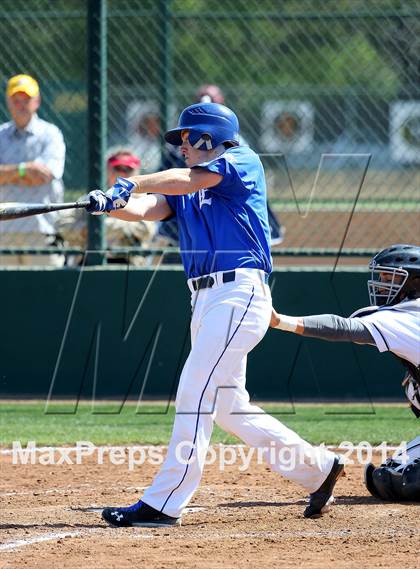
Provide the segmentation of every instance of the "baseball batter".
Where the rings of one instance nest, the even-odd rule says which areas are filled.
[[[221,104],[199,103],[187,107],[180,115],[178,126],[164,135],[167,142],[180,147],[187,167],[121,179],[105,194],[99,190],[89,193],[91,204],[88,210],[92,213],[108,212],[112,215],[129,221],[146,220],[163,220],[175,215],[179,226],[180,246],[191,295],[191,351],[181,374],[176,400],[176,416],[166,459],[159,472],[139,502],[129,507],[106,508],[101,516],[112,526],[154,526],[179,524],[183,510],[199,485],[214,422],[252,447],[263,447],[266,451],[286,449],[296,458],[292,469],[282,461],[279,453],[268,462],[273,470],[302,485],[310,494],[309,504],[304,513],[305,517],[319,517],[331,502],[334,485],[343,468],[339,457],[326,449],[313,447],[284,425],[250,402],[245,385],[247,355],[266,334],[271,314],[271,299],[268,278],[272,269],[267,214],[265,177],[260,159],[250,148],[239,144],[239,124],[235,113]],[[142,199],[128,201],[131,192],[143,194]]]
[[[350,341],[360,344],[369,344],[377,347],[380,352],[390,351],[399,359],[406,369],[403,385],[412,410],[416,416],[420,419],[420,247],[408,244],[396,244],[381,251],[370,261],[371,276],[368,285],[371,306],[360,309],[347,318],[331,314],[300,317],[292,317],[277,313],[273,308],[271,327],[307,336],[333,341]],[[367,466],[365,473],[365,482],[368,489],[374,496],[388,500],[420,500],[420,436],[407,444],[407,455],[403,462],[400,456],[394,457],[376,469],[372,464]]]

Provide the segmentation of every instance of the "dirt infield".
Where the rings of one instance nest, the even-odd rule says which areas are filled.
[[[277,216],[286,229],[284,240],[280,248],[300,247],[317,248],[339,248],[344,238],[344,248],[356,248],[381,249],[393,243],[409,243],[416,242],[420,228],[420,216],[418,212],[355,212],[347,230],[347,225],[350,220],[350,212],[318,212],[312,212],[306,217],[294,212],[276,212]],[[303,257],[301,265],[306,261]]]
[[[396,557],[401,567],[417,567],[420,530],[418,505],[381,503],[370,497],[362,482],[362,465],[346,466],[346,477],[341,478],[336,487],[337,502],[329,514],[319,520],[306,520],[301,516],[305,505],[305,494],[299,487],[271,472],[266,466],[253,463],[247,472],[240,472],[237,465],[230,466],[220,473],[217,463],[206,468],[201,486],[179,528],[157,529],[126,528],[118,529],[109,528],[101,520],[98,509],[106,505],[129,505],[141,496],[142,488],[150,482],[158,467],[146,464],[131,472],[125,466],[99,465],[86,458],[81,465],[12,465],[12,454],[0,454],[0,508],[1,514],[0,569],[28,567],[33,568],[88,568],[175,567],[190,568],[271,567],[280,562],[282,567],[333,568],[394,567]]]

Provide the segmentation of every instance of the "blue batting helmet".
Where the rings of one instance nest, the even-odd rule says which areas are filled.
[[[179,146],[182,144],[181,132],[184,130],[189,130],[189,142],[195,148],[203,150],[210,150],[223,143],[231,146],[235,146],[239,145],[239,123],[237,117],[234,112],[227,107],[221,104],[211,103],[198,103],[185,108],[180,115],[177,127],[166,132],[165,136],[165,140],[172,145]]]

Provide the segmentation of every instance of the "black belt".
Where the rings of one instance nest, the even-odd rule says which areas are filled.
[[[213,287],[215,283],[215,279],[210,274],[205,276],[196,278],[197,279],[192,280],[192,287],[194,291]],[[236,270],[228,271],[222,273],[222,282],[225,283],[234,282],[236,278]],[[268,274],[264,273],[264,280],[265,284],[268,284],[269,276]]]

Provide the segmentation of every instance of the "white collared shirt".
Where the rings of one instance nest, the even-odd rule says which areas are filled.
[[[64,189],[62,179],[65,161],[65,145],[62,133],[58,127],[40,118],[36,113],[24,129],[18,129],[13,121],[0,125],[0,164],[18,164],[22,162],[38,162],[49,168],[53,176],[53,180],[49,183],[38,186],[0,185],[0,202],[41,203],[59,202],[63,200]],[[48,235],[56,234],[54,225],[57,213],[48,214],[1,222],[0,234],[11,233],[42,233]]]

